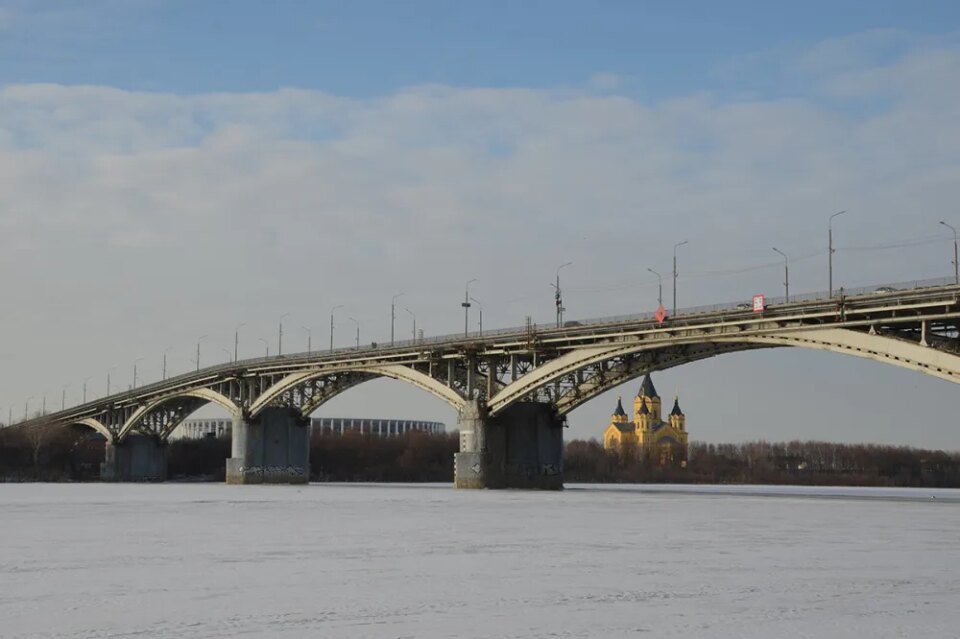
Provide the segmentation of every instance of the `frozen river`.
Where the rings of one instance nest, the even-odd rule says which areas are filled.
[[[0,637],[319,637],[382,638],[684,637],[956,637],[960,631],[960,491],[887,491],[715,488],[708,489],[573,487],[561,493],[455,491],[446,486],[315,485],[300,487],[243,487],[207,484],[119,485],[0,485]]]

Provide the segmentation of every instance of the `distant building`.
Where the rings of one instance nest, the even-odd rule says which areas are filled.
[[[413,432],[424,432],[434,434],[445,433],[445,423],[431,421],[367,418],[323,418],[310,418],[310,427],[312,432],[340,435],[351,432],[387,437],[401,435]],[[171,439],[198,439],[206,437],[222,437],[231,435],[232,420],[221,418],[196,418],[184,420],[171,435]]]
[[[640,457],[657,460],[662,464],[686,461],[688,437],[686,429],[685,416],[681,410],[677,397],[666,422],[661,419],[661,400],[652,382],[651,376],[647,374],[634,401],[634,416],[632,422],[628,417],[619,398],[610,423],[604,432],[603,440],[605,450],[620,451],[633,449],[640,453]]]

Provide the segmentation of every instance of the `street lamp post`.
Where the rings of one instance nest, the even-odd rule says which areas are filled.
[[[47,394],[45,391],[42,398],[42,402],[41,415],[46,415],[46,400]]]
[[[110,394],[111,380],[111,372],[118,367],[113,365],[107,372],[106,379],[106,395],[108,398]]]
[[[337,305],[332,308],[330,314],[330,330],[329,349],[331,353],[333,351],[334,329],[334,312],[339,309],[344,307],[341,305]]]
[[[94,377],[92,376],[88,376],[83,380],[83,384],[82,393],[83,403],[86,404],[87,400],[87,382]]]
[[[477,304],[478,308],[479,320],[479,336],[482,337],[483,335],[482,310],[482,304],[478,299],[471,297],[470,300]]]
[[[227,362],[228,363],[232,361],[232,355],[231,350],[225,347],[221,347],[221,351],[225,353],[227,357],[226,363]]]
[[[266,339],[262,338],[258,338],[258,340],[262,342],[265,346],[265,357],[269,359],[269,343]]]
[[[162,374],[162,380],[166,380],[167,370],[167,354],[173,347],[168,347],[163,351]]]
[[[356,326],[356,338],[355,342],[357,351],[359,349],[360,337],[360,325],[358,320],[352,317],[347,318],[354,322]]]
[[[24,420],[25,422],[28,418],[28,411],[29,401],[35,397],[36,396],[30,396],[25,400],[24,411]]]
[[[662,277],[660,273],[648,267],[647,270],[657,276],[658,280],[658,305],[662,307]]]
[[[278,357],[282,355],[282,348],[283,326],[283,319],[291,315],[287,312],[280,316],[279,322],[278,335],[278,349],[277,353]]]
[[[677,267],[677,248],[684,245],[689,244],[688,240],[683,241],[675,244],[673,248],[673,269],[672,273],[673,289],[672,315],[676,315],[677,303],[677,278],[678,274]]]
[[[70,388],[70,384],[66,385],[62,388],[61,401],[61,411],[65,410],[66,389]]]
[[[395,314],[395,303],[398,298],[404,296],[404,293],[398,293],[393,296],[391,300],[391,338],[390,343],[392,347],[394,344],[394,336]]]
[[[780,250],[775,247],[774,246],[772,250],[783,256],[784,260],[785,277],[784,281],[785,291],[785,302],[789,304],[789,260],[787,256],[784,252]]]
[[[208,337],[206,334],[199,337],[197,342],[196,351],[196,371],[200,371],[200,345],[202,341]]]
[[[139,357],[134,360],[133,367],[133,377],[132,388],[135,389],[137,388],[137,366],[138,362],[143,360],[143,357]]]
[[[410,315],[412,319],[413,325],[412,331],[413,343],[416,344],[416,317],[414,313],[408,308],[404,307],[404,310]]]
[[[833,298],[833,273],[832,258],[835,251],[833,248],[832,235],[832,220],[836,217],[841,215],[847,212],[846,209],[830,215],[828,222],[828,285],[829,297]]]
[[[308,357],[312,352],[312,332],[310,328],[301,325],[301,329],[307,333],[308,339],[308,346],[307,351]]]
[[[955,284],[960,286],[960,262],[958,262],[958,242],[957,229],[944,221],[940,221],[940,224],[945,226],[953,231],[954,239],[953,245],[954,249],[954,257],[953,262],[955,274]]]
[[[559,275],[562,268],[572,265],[572,262],[565,262],[557,267],[555,284],[551,284],[555,289],[556,322],[557,329],[561,327],[564,308],[563,306]]]
[[[464,307],[465,315],[465,328],[464,335],[465,339],[468,335],[469,329],[468,317],[470,305],[469,287],[472,282],[479,281],[475,278],[474,278],[466,282],[465,289],[465,295],[464,302],[461,303],[461,306]]]
[[[239,330],[247,324],[245,323],[239,323],[235,328],[234,353],[233,358],[234,362],[238,361],[238,354],[239,334]]]

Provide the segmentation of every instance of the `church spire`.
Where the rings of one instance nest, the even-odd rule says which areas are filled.
[[[622,405],[622,398],[618,397],[618,400],[616,408],[613,414],[616,417],[627,417],[626,413]]]
[[[652,398],[659,397],[653,384],[650,373],[649,372],[645,375],[638,395]]]
[[[682,411],[679,406],[678,396],[675,396],[675,400],[673,408],[670,415],[675,416],[682,416],[684,415]]]

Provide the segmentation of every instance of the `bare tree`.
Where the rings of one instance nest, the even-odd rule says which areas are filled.
[[[29,445],[35,474],[38,478],[40,475],[40,458],[43,450],[56,436],[59,432],[60,428],[46,421],[39,421],[24,428],[24,436]]]

